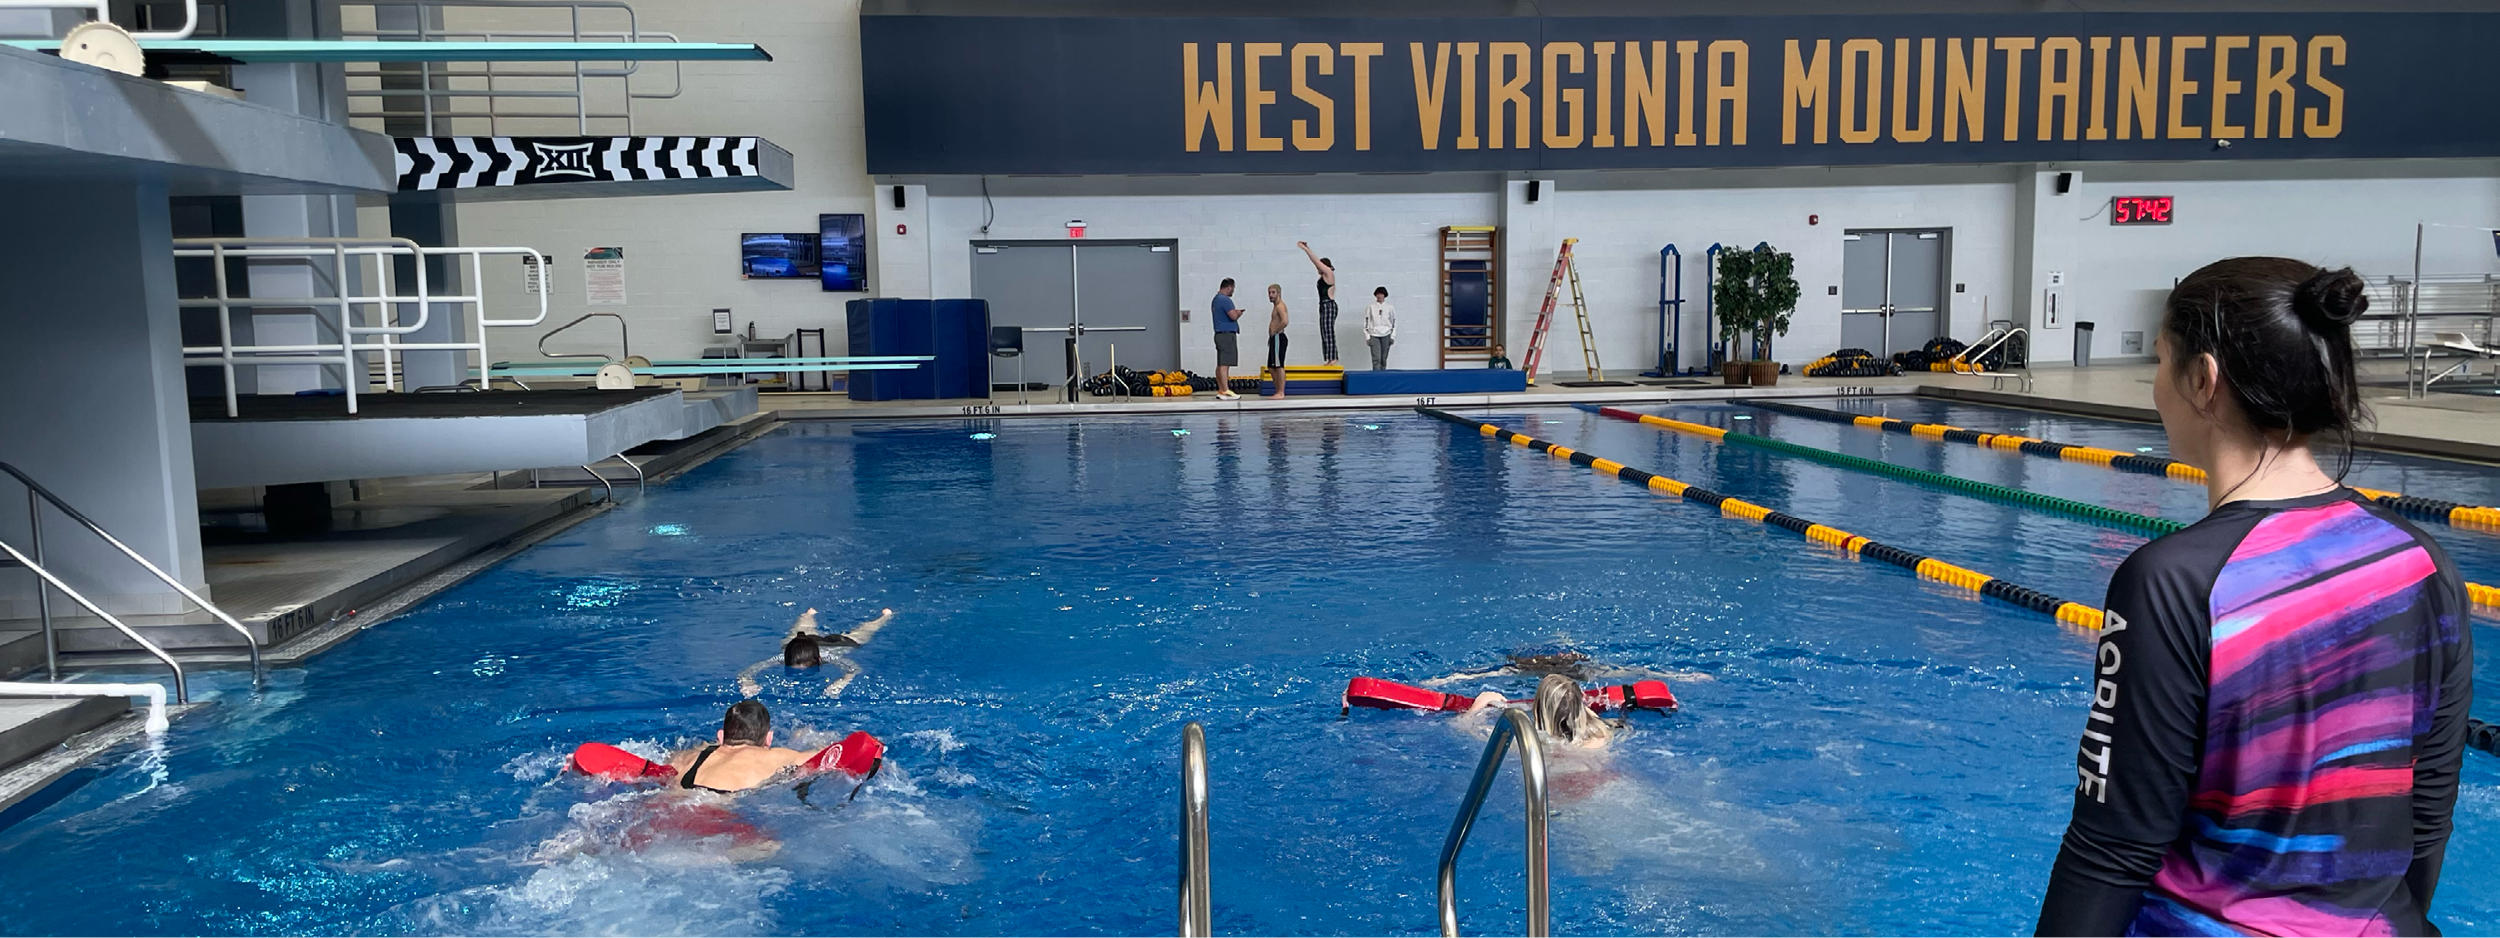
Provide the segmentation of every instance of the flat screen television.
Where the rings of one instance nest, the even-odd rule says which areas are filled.
[[[821,288],[828,292],[863,292],[867,289],[866,274],[865,214],[821,214],[819,218],[820,227],[818,239],[821,261]]]
[[[741,235],[742,275],[749,279],[794,279],[815,278],[820,276],[819,236],[814,233],[747,233]]]

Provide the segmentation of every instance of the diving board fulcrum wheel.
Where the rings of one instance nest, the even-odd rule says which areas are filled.
[[[63,59],[133,76],[141,76],[144,70],[145,55],[126,30],[110,22],[90,21],[72,28],[62,41],[58,55]]]
[[[628,389],[635,387],[635,376],[631,368],[621,363],[611,362],[599,367],[594,376],[594,387],[605,390]]]

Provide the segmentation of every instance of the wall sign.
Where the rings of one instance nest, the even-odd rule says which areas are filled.
[[[1835,16],[1322,18],[862,15],[868,169],[873,174],[1062,174],[1443,171],[1932,163],[2500,156],[2500,95],[2487,94],[2486,50],[2500,46],[2500,13],[2095,13]]]
[[[2167,225],[2173,221],[2173,196],[2117,196],[2112,199],[2110,215],[2112,225]]]

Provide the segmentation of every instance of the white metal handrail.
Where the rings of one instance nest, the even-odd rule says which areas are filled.
[[[178,306],[217,310],[219,345],[183,347],[186,367],[218,367],[223,371],[227,416],[240,416],[235,369],[238,365],[338,365],[348,414],[358,413],[358,393],[370,379],[364,372],[366,354],[379,356],[384,388],[401,391],[400,356],[409,351],[475,352],[476,379],[483,383],[490,363],[486,331],[491,327],[533,327],[543,322],[548,312],[548,289],[535,291],[536,315],[525,319],[497,319],[489,317],[483,284],[485,256],[522,256],[544,274],[547,257],[527,247],[425,247],[405,238],[175,238],[176,258],[208,258],[214,267],[212,296],[178,299]],[[227,259],[328,260],[331,296],[289,297],[235,296],[228,278]],[[232,331],[232,311],[237,307],[261,309],[309,307],[335,340],[306,343],[236,345]],[[427,327],[435,304],[466,306],[471,338],[466,341],[408,342],[397,338]],[[468,293],[435,293],[429,283],[425,260],[434,257],[466,258]],[[415,269],[413,293],[400,290],[394,260],[409,259]],[[349,287],[369,275],[377,286],[368,292]],[[398,322],[400,307],[415,307],[413,322]]]
[[[162,735],[170,725],[165,711],[167,694],[164,685],[156,683],[69,684],[27,682],[0,682],[0,696],[29,696],[42,697],[71,696],[126,697],[143,696],[148,699],[148,715],[145,722],[145,732],[151,736]]]
[[[1211,905],[1209,893],[1207,756],[1203,726],[1193,721],[1184,726],[1180,800],[1179,931],[1181,938],[1206,938],[1211,932]]]
[[[47,502],[187,599],[242,636],[249,652],[255,689],[260,687],[265,674],[260,646],[249,630],[233,617],[188,587],[120,540],[20,469],[5,462],[0,462],[0,471],[18,480],[28,491],[30,542],[36,564],[43,560],[41,506]],[[47,675],[58,680],[57,652],[48,594],[38,586],[39,606],[46,649]]]
[[[632,79],[640,70],[640,62],[619,62],[608,68],[577,61],[560,67],[513,67],[516,63],[416,63],[413,71],[391,71],[378,68],[349,70],[345,77],[359,86],[348,89],[349,99],[419,98],[417,110],[351,109],[350,119],[420,118],[427,137],[454,133],[447,121],[483,117],[488,135],[503,135],[503,120],[571,120],[576,135],[590,135],[592,121],[622,120],[621,134],[633,134],[633,100],[676,98],[682,91],[682,69],[671,61],[671,86],[666,93],[636,91]],[[617,0],[419,0],[408,3],[353,3],[379,12],[384,6],[416,8],[416,27],[343,29],[341,38],[428,41],[678,41],[675,33],[641,30],[633,7]],[[456,10],[563,10],[566,29],[477,29],[435,24],[435,17]],[[497,102],[504,99],[572,99],[572,112],[508,113]],[[589,104],[592,80],[616,80],[621,86],[621,111],[592,111]],[[585,11],[622,12],[624,28],[585,29],[583,22]],[[554,82],[559,87],[507,88],[499,81]],[[415,88],[384,88],[379,84],[389,78],[415,78]],[[451,104],[461,99],[485,100],[484,111],[455,109]],[[485,89],[451,87],[455,81],[484,79]]]
[[[1527,710],[1508,706],[1500,711],[1491,737],[1477,767],[1465,799],[1445,841],[1438,868],[1438,909],[1441,934],[1447,938],[1458,936],[1456,905],[1456,864],[1476,818],[1510,748],[1517,745],[1525,800],[1525,868],[1526,912],[1525,935],[1538,938],[1549,935],[1547,848],[1546,770],[1542,746]]]
[[[0,9],[77,9],[90,11],[96,22],[111,22],[109,0],[0,0]],[[136,40],[176,40],[190,38],[197,28],[199,21],[198,0],[184,0],[185,19],[183,27],[177,30],[165,31],[130,30],[129,35]]]
[[[160,647],[149,641],[128,625],[79,593],[56,575],[4,540],[0,540],[0,551],[33,572],[45,583],[58,590],[95,616],[101,619],[165,664],[173,672],[177,702],[187,702],[187,687],[182,669],[178,662]]]

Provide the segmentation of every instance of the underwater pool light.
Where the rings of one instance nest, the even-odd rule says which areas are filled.
[[[674,523],[665,523],[652,526],[647,533],[656,536],[680,536],[688,534],[689,530],[686,525]]]
[[[996,438],[996,434],[991,432],[977,432],[970,435],[970,438],[977,441],[984,441],[991,440]]]
[[[2154,451],[2154,447],[2145,446],[2136,448],[2138,453],[2150,453]]]
[[[1380,426],[1376,424],[1364,424],[1360,426],[1366,430],[1379,430]]]
[[[1730,419],[1737,420],[1747,420],[1754,419],[1749,415],[1744,415],[1741,414],[1737,415],[1732,415]]]
[[[1177,437],[1189,435],[1190,431],[1186,429],[1179,429],[1177,428],[1170,431],[1173,436]]]

